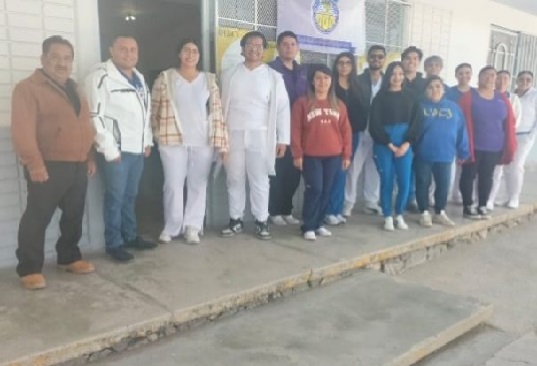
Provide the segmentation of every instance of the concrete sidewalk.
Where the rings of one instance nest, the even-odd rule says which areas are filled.
[[[466,332],[477,324],[488,319],[492,313],[492,305],[483,305],[472,299],[451,295],[412,284],[375,271],[362,271],[356,275],[328,285],[320,289],[281,299],[261,308],[243,312],[238,315],[131,352],[122,353],[105,359],[95,366],[144,366],[148,365],[169,366],[185,365],[208,366],[281,366],[285,365],[302,366],[399,366],[412,364],[422,357],[423,350],[431,351],[443,346],[449,340]]]
[[[380,229],[382,218],[358,214],[352,217],[347,225],[333,229],[334,237],[311,243],[301,238],[297,227],[274,228],[274,240],[265,242],[255,239],[252,234],[253,228],[249,226],[246,234],[230,239],[221,239],[214,233],[207,233],[201,246],[192,247],[179,242],[163,246],[154,251],[137,254],[135,263],[125,265],[113,264],[100,253],[88,256],[97,265],[97,274],[79,277],[59,272],[50,264],[44,270],[49,287],[41,292],[22,291],[13,268],[0,270],[0,345],[0,365],[53,365],[65,361],[94,359],[110,353],[148,342],[246,308],[266,303],[275,298],[337,279],[361,268],[369,267],[395,273],[433,258],[453,246],[485,237],[489,230],[510,225],[533,215],[536,206],[526,204],[516,210],[496,209],[493,220],[474,222],[461,219],[461,206],[451,206],[448,213],[459,225],[451,230],[436,225],[432,230],[417,226],[418,215],[408,215],[410,230],[387,233]],[[537,202],[537,175],[530,173],[523,202]]]

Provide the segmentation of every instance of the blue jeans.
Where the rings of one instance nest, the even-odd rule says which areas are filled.
[[[431,178],[434,177],[435,187],[434,197],[435,203],[435,213],[438,214],[446,208],[451,176],[452,163],[438,162],[427,162],[416,158],[414,162],[416,182],[416,197],[419,210],[423,213],[424,211],[428,210],[429,204],[429,191],[431,183]]]
[[[373,149],[375,162],[380,176],[381,205],[384,217],[388,217],[392,215],[392,202],[394,182],[394,178],[397,178],[398,191],[396,199],[395,210],[396,215],[400,215],[403,213],[407,203],[410,190],[412,168],[413,152],[411,146],[403,157],[396,158],[391,150],[385,145],[375,144]],[[403,142],[408,128],[408,124],[396,124],[387,126],[386,125],[385,130],[395,146],[400,146]]]
[[[333,183],[328,207],[327,211],[327,215],[332,215],[336,216],[342,214],[344,205],[345,197],[345,188],[347,172],[341,168],[340,168],[337,173]],[[352,139],[352,147],[353,155],[351,158],[351,162],[356,151],[359,143],[359,133],[354,134],[353,132]]]
[[[341,170],[342,161],[340,156],[334,157],[303,157],[303,175],[305,186],[303,210],[302,212],[303,224],[301,227],[302,232],[318,230],[326,214],[333,183],[338,170]]]
[[[135,209],[135,205],[138,192],[138,188],[144,165],[144,158],[143,154],[137,154],[121,152],[121,162],[103,162],[104,167],[105,189],[104,212],[105,234],[105,244],[107,248],[114,248],[121,247],[125,241],[129,241],[134,240],[137,236],[137,229]]]

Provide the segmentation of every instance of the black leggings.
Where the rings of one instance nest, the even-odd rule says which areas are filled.
[[[478,180],[478,206],[481,207],[486,206],[493,184],[493,174],[496,166],[499,162],[502,155],[501,151],[496,152],[482,151],[477,150],[474,152],[475,158],[474,162],[463,165],[459,186],[463,201],[463,206],[471,206],[473,203],[473,195],[474,181],[477,174]]]

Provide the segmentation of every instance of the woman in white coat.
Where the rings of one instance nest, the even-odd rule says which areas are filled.
[[[520,196],[524,182],[525,162],[534,145],[537,132],[537,90],[533,87],[534,77],[532,71],[522,71],[518,73],[516,82],[517,86],[516,91],[521,107],[521,119],[517,125],[516,132],[517,148],[512,163],[504,167],[505,185],[506,194],[501,202],[497,202],[505,205],[509,208],[515,209],[519,207]]]
[[[224,160],[228,150],[228,141],[227,128],[223,119],[221,101],[214,74],[201,71],[198,68],[200,57],[198,42],[192,39],[182,40],[178,48],[179,67],[163,71],[155,81],[152,94],[152,114],[151,118],[154,138],[158,142],[164,173],[163,201],[165,225],[159,239],[160,243],[168,243],[176,236],[183,234],[187,244],[199,244],[206,208],[206,188],[215,151],[219,153]],[[183,194],[186,183],[187,199],[185,206]]]
[[[511,92],[511,75],[509,71],[505,70],[501,70],[497,72],[496,85],[496,89],[502,93],[504,93],[511,103],[516,121],[515,126],[517,129],[521,122],[523,114],[522,111],[522,106],[519,98],[516,93]],[[503,165],[498,165],[495,169],[493,179],[493,186],[487,204],[487,209],[493,210],[496,202],[500,205],[505,205],[509,199],[507,196],[507,186],[505,170]]]

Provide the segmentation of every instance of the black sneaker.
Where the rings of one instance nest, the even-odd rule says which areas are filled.
[[[470,206],[465,206],[463,209],[463,217],[468,219],[475,220],[481,220],[482,218],[481,216],[475,208]]]
[[[477,212],[481,217],[481,219],[486,220],[487,220],[491,219],[491,215],[489,214],[488,209],[484,206],[477,208]]]
[[[409,202],[406,208],[406,211],[410,213],[420,213],[420,211],[416,202],[417,201],[412,201],[410,202]]]
[[[244,225],[243,221],[239,218],[240,219],[230,219],[228,226],[221,231],[221,236],[224,237],[231,237],[244,231]]]
[[[145,240],[139,236],[134,239],[134,240],[124,242],[124,246],[128,248],[132,248],[138,250],[146,250],[155,249],[158,245],[157,243],[150,241]]]
[[[125,250],[121,247],[116,247],[118,248],[106,248],[106,252],[114,261],[125,263],[133,260],[134,256]]]
[[[264,240],[268,240],[272,239],[267,220],[263,222],[257,220],[255,222],[255,233],[258,239]]]

